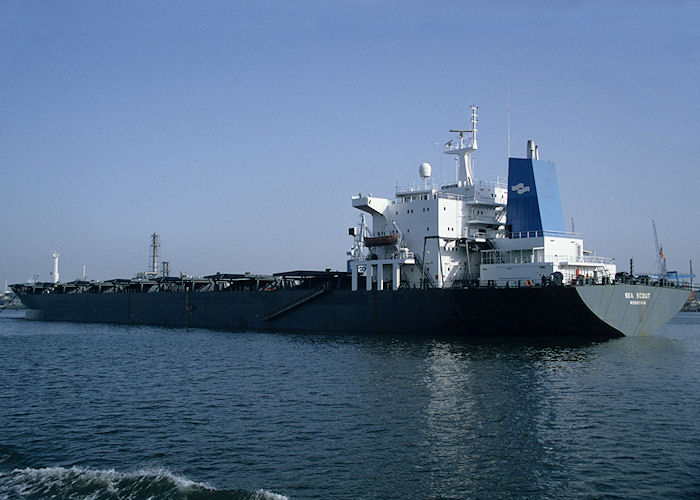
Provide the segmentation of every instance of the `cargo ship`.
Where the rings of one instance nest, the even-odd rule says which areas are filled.
[[[130,279],[59,282],[55,255],[54,282],[17,284],[11,288],[27,308],[26,319],[37,320],[137,324],[239,331],[283,331],[372,334],[448,336],[488,339],[512,338],[597,339],[652,334],[680,310],[691,291],[662,279],[640,281],[625,273],[617,273],[615,261],[585,249],[581,235],[565,230],[554,163],[539,159],[539,148],[528,140],[524,158],[508,158],[508,180],[489,182],[475,179],[472,155],[477,149],[478,108],[470,105],[468,117],[469,128],[449,130],[456,136],[444,144],[443,153],[455,158],[455,181],[436,186],[429,163],[419,165],[419,180],[411,186],[397,187],[393,199],[360,194],[351,198],[352,206],[361,212],[358,223],[347,230],[353,245],[347,253],[346,270],[290,271],[268,275],[219,273],[201,277],[170,277],[157,260],[158,235],[153,234],[151,270]]]

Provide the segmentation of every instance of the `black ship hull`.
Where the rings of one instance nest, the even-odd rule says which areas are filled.
[[[233,290],[198,292],[178,291],[115,293],[28,293],[20,289],[14,290],[28,309],[27,319],[39,320],[154,325],[229,330],[282,331],[456,336],[475,338],[507,338],[606,339],[627,335],[650,335],[680,310],[688,295],[687,289],[618,284],[568,287],[485,288],[372,291],[324,288],[263,291],[259,290]]]

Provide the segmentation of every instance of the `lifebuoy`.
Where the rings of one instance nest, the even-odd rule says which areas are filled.
[[[526,286],[529,287],[533,286],[532,285],[532,281],[531,280],[527,280],[526,282]]]

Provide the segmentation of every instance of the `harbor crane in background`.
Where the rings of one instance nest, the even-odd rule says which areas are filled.
[[[658,273],[659,277],[663,279],[667,274],[666,264],[666,260],[664,256],[662,245],[660,245],[656,227],[655,221],[656,220],[652,219],[652,224],[654,236],[655,244],[656,260],[654,270],[654,274]]]
[[[675,279],[676,285],[680,287],[681,280],[685,281],[689,280],[689,285],[691,290],[694,290],[693,284],[694,276],[692,258],[689,263],[689,274],[681,274],[677,271],[667,271],[667,265],[662,245],[660,243],[654,218],[652,220],[652,224],[654,236],[655,250],[655,255],[656,255],[654,267],[652,274],[660,280]]]

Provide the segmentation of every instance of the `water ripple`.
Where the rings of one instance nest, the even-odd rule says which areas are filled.
[[[0,497],[87,497],[274,498],[330,498],[601,497],[697,497],[700,493],[700,364],[700,316],[680,316],[657,337],[620,339],[578,346],[476,345],[449,339],[235,333],[139,327],[35,323],[0,318]]]

